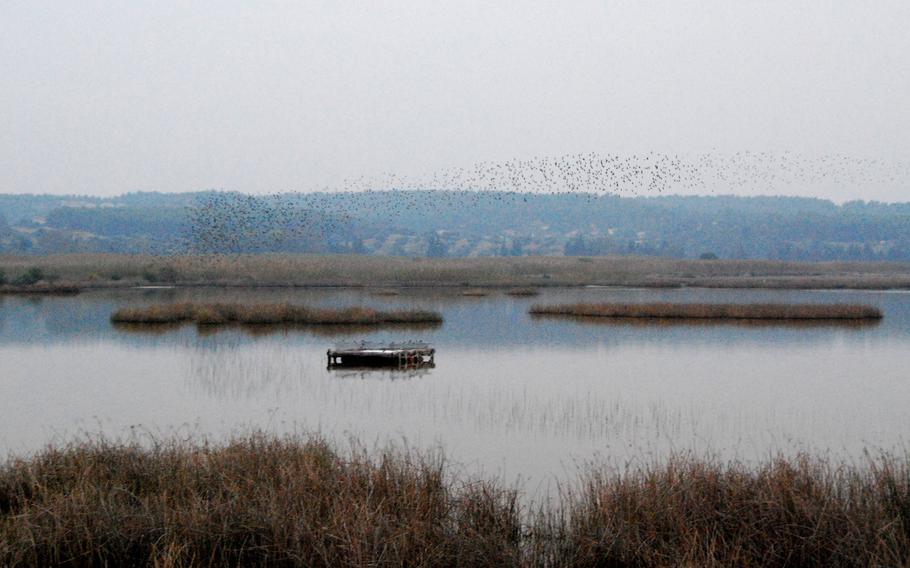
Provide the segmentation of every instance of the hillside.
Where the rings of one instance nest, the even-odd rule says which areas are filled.
[[[379,192],[292,194],[258,197],[236,193],[202,192],[187,194],[137,193],[111,198],[72,196],[0,195],[0,253],[32,255],[83,252],[147,254],[295,252],[448,257],[558,255],[590,256],[627,255],[697,258],[702,255],[724,258],[785,260],[910,260],[910,205],[859,201],[838,205],[826,200],[786,197],[670,196],[626,198],[588,194],[534,194],[452,191],[387,191]]]

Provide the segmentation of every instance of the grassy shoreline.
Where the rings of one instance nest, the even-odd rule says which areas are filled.
[[[75,295],[80,293],[81,289],[73,285],[63,284],[41,284],[37,285],[22,286],[10,285],[0,286],[0,295],[39,295],[58,296]]]
[[[883,318],[882,310],[873,306],[849,304],[713,304],[691,303],[639,303],[635,304],[621,303],[535,305],[528,311],[532,315],[539,316],[632,319],[730,320],[786,321],[849,320],[879,320]]]
[[[138,255],[74,254],[36,257],[0,256],[0,269],[9,275],[21,274],[33,268],[54,276],[60,284],[84,289],[129,287],[148,284],[185,286],[360,287],[391,289],[402,287],[535,288],[553,286],[585,286],[682,287],[814,289],[910,289],[910,263],[835,262],[807,263],[749,260],[685,260],[645,257],[516,257],[439,259],[402,257],[290,255],[188,256],[161,257]]]
[[[803,457],[770,459],[754,467],[686,456],[674,456],[663,462],[620,470],[598,467],[584,470],[557,503],[522,505],[520,490],[489,478],[458,478],[441,455],[388,450],[377,455],[360,450],[341,452],[318,437],[279,437],[256,433],[224,444],[160,441],[149,446],[93,441],[45,449],[30,457],[11,459],[0,465],[0,565],[322,566],[836,566],[905,565],[910,559],[910,468],[907,457],[880,455],[859,466]]]

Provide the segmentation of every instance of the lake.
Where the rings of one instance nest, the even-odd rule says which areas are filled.
[[[537,298],[512,298],[497,290],[484,297],[462,297],[459,290],[405,289],[397,296],[379,296],[365,289],[195,289],[93,290],[74,297],[0,297],[0,455],[27,453],[48,444],[101,433],[110,438],[208,437],[218,439],[255,428],[277,432],[318,431],[344,444],[354,439],[370,448],[390,444],[422,449],[441,448],[465,473],[486,472],[540,487],[574,472],[578,464],[599,460],[621,464],[686,452],[750,461],[803,450],[858,461],[866,450],[904,450],[910,421],[910,293],[895,292],[579,288],[542,290]],[[446,320],[440,327],[371,329],[309,328],[199,330],[193,326],[141,331],[113,326],[108,319],[116,308],[178,301],[291,302],[322,306],[366,305],[381,308],[411,307],[438,310]],[[773,325],[636,323],[533,318],[526,313],[533,302],[822,302],[871,303],[885,311],[884,321],[870,324]],[[436,368],[410,372],[327,370],[326,350],[342,340],[425,340],[436,347]]]

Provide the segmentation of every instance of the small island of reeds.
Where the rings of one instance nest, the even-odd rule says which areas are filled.
[[[469,289],[461,292],[461,295],[467,297],[485,297],[489,295],[489,291],[482,289]]]
[[[282,303],[251,304],[203,303],[179,303],[173,304],[154,305],[140,308],[125,308],[115,311],[110,320],[118,324],[143,324],[154,325],[192,322],[201,325],[238,324],[261,325],[274,324],[293,325],[354,325],[409,324],[437,324],[442,322],[442,316],[437,312],[418,310],[404,310],[384,311],[363,307],[351,307],[335,309],[320,308]]]
[[[531,315],[606,318],[658,319],[731,320],[797,321],[866,320],[880,320],[884,315],[879,308],[868,305],[846,304],[715,304],[693,303],[576,303],[578,304],[534,305],[530,311]]]
[[[539,295],[539,291],[535,288],[514,288],[506,291],[507,295],[515,297],[531,297]]]

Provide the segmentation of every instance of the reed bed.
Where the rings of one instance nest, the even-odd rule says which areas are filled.
[[[202,325],[241,324],[327,325],[427,324],[442,323],[442,316],[436,312],[413,310],[380,311],[372,308],[354,307],[335,309],[315,308],[284,303],[274,304],[178,303],[157,305],[140,308],[124,308],[116,311],[111,317],[112,322],[120,324],[170,324],[192,322]]]
[[[311,336],[327,338],[346,338],[355,337],[376,331],[377,324],[349,324],[327,325],[291,324],[269,324],[261,325],[236,323],[236,324],[202,325],[197,327],[197,332],[200,337],[210,337],[227,332],[238,332],[250,337],[265,337],[275,335],[287,334],[293,332],[304,332]],[[144,323],[113,323],[118,331],[130,334],[158,336],[167,334],[181,329],[186,322],[152,324]],[[408,331],[416,333],[427,333],[438,329],[442,326],[442,322],[421,322],[417,323],[405,323],[381,324],[388,326],[394,326],[397,331]]]
[[[861,465],[845,465],[799,456],[752,466],[679,456],[660,463],[619,471],[603,467],[587,469],[556,504],[522,505],[519,491],[492,479],[459,479],[439,453],[428,455],[389,450],[372,455],[356,449],[341,453],[318,437],[283,437],[255,434],[222,444],[167,441],[143,445],[94,441],[48,448],[31,457],[11,459],[0,466],[0,566],[20,566],[404,566],[902,566],[910,562],[910,472],[907,457],[878,456]]]
[[[507,295],[515,297],[533,297],[539,295],[539,290],[532,288],[514,288],[506,291]]]
[[[377,296],[396,296],[401,295],[399,291],[395,289],[381,289],[373,292],[372,291],[372,295]]]
[[[320,439],[282,439],[254,436],[217,447],[170,442],[147,448],[98,442],[45,451],[30,459],[10,461],[0,472],[0,566],[362,566],[515,565],[518,546],[519,528],[515,493],[484,481],[453,485],[446,480],[443,459],[388,452],[376,458],[357,451],[342,457]]]
[[[0,286],[0,295],[6,294],[13,295],[75,295],[80,293],[80,289],[76,286],[65,284],[57,284],[39,283],[41,284],[23,286],[15,285],[6,285]]]
[[[469,289],[461,291],[461,295],[467,297],[485,297],[489,295],[489,291],[482,289]]]
[[[772,459],[756,467],[678,456],[664,463],[623,471],[592,470],[585,473],[580,485],[557,515],[546,514],[537,529],[543,536],[537,552],[540,565],[601,566],[743,566],[786,567],[906,566],[910,559],[910,469],[906,458],[880,457],[863,466],[836,464],[804,456]]]
[[[536,287],[593,285],[660,287],[696,286],[811,289],[824,288],[877,289],[910,288],[910,264],[878,262],[789,262],[750,260],[728,260],[706,261],[648,257],[554,257],[414,258],[355,255],[294,255],[290,254],[166,256],[95,254],[66,254],[43,256],[0,256],[0,269],[9,275],[17,274],[36,266],[82,288],[131,286],[152,283],[188,286],[355,286],[383,288],[426,286],[455,287]]]
[[[878,320],[883,317],[882,311],[875,306],[850,304],[717,304],[673,303],[609,303],[545,305],[534,305],[529,312],[534,315],[609,318],[654,319],[734,320],[795,321]]]

